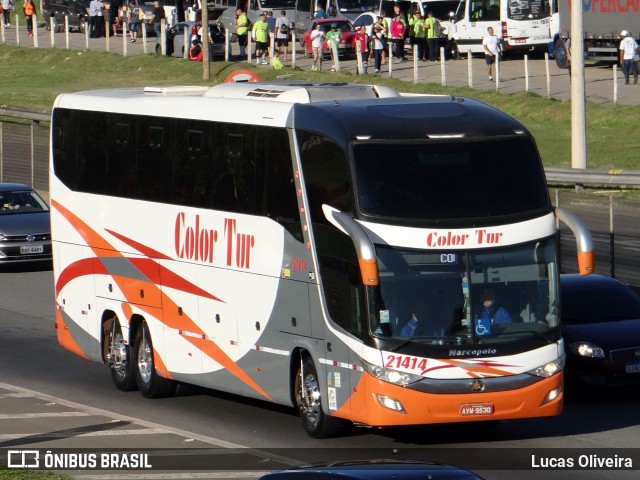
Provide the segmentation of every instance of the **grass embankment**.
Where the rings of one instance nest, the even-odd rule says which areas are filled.
[[[255,69],[263,80],[274,80],[278,75],[289,74],[288,80],[307,80],[385,84],[406,92],[451,94],[472,97],[493,105],[518,119],[532,132],[536,139],[545,166],[571,166],[570,103],[547,99],[535,94],[506,95],[492,91],[447,87],[430,84],[420,84],[370,75],[357,77],[346,72],[332,73],[320,73],[288,68],[277,70],[258,69],[245,63],[213,62],[210,67],[210,81],[203,81],[202,64],[152,55],[124,57],[111,53],[53,49],[28,49],[0,45],[0,104],[46,109],[50,109],[57,93],[128,86],[167,85],[212,85],[223,81],[232,71],[242,68]],[[640,169],[638,124],[640,126],[640,109],[636,106],[615,106],[587,103],[587,136],[589,169]]]

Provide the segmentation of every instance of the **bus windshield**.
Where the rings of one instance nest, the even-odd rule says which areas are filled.
[[[356,12],[377,11],[379,8],[379,0],[338,0],[337,4],[338,6],[338,10],[343,13],[350,12]]]
[[[378,245],[377,251],[380,279],[379,292],[372,301],[371,330],[374,335],[406,340],[411,343],[422,343],[430,345],[448,345],[491,344],[524,339],[531,336],[538,337],[559,326],[558,307],[556,247],[553,238],[527,244],[488,251],[463,250],[453,251],[411,250]]]
[[[391,218],[398,220],[431,222],[458,221],[464,218],[486,219],[508,215],[540,214],[551,210],[544,176],[535,145],[530,137],[513,137],[478,141],[427,141],[418,143],[366,142],[353,144],[353,152],[357,203],[361,213],[366,216]]]
[[[274,16],[279,16],[280,12],[275,10],[287,9],[291,9],[295,8],[296,4],[296,0],[260,0],[260,3],[263,10],[274,10]]]
[[[508,18],[516,21],[537,20],[549,17],[551,13],[549,0],[508,0]]]

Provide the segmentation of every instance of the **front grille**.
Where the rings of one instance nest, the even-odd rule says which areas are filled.
[[[30,243],[28,239],[30,237],[33,239],[32,242],[37,242],[48,241],[52,238],[50,233],[40,233],[38,234],[27,234],[9,235],[5,235],[5,239],[1,241],[2,244],[13,243]]]
[[[640,346],[636,347],[628,348],[625,349],[613,350],[610,353],[610,358],[613,364],[623,365],[634,362],[640,362]]]

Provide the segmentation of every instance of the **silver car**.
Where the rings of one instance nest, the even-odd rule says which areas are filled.
[[[0,183],[0,264],[7,264],[21,262],[29,262],[51,260],[52,256],[50,219],[50,212],[47,203],[29,186],[16,183]]]

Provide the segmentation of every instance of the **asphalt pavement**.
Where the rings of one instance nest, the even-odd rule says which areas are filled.
[[[446,86],[469,87],[486,90],[495,89],[505,94],[528,92],[563,101],[571,100],[571,86],[568,71],[558,68],[553,59],[545,60],[540,53],[526,59],[521,57],[507,58],[500,62],[499,76],[494,74],[494,81],[489,81],[483,57],[466,58],[441,62],[427,62],[414,64],[411,54],[407,51],[407,61],[400,63],[385,63],[380,74],[373,74],[373,64],[368,71],[373,83],[377,77],[393,77],[409,82],[438,84]],[[27,48],[52,48],[105,51],[118,55],[130,56],[156,53],[156,38],[152,36],[132,44],[120,35],[107,38],[92,39],[79,32],[61,32],[52,34],[43,28],[39,28],[35,37],[27,37],[24,26],[18,32],[15,28],[3,29],[0,42],[10,45],[18,45]],[[610,65],[586,65],[585,70],[585,94],[588,101],[603,104],[640,105],[640,85],[625,85],[621,70]],[[297,40],[295,66],[304,70],[311,70],[312,59],[305,58],[301,44]],[[357,69],[356,59],[340,61],[339,69],[355,74]],[[323,66],[329,82],[331,75],[331,60],[325,59]],[[255,60],[251,64],[259,76],[260,70],[270,69],[271,65],[256,65]],[[293,62],[290,53],[289,58],[284,62],[285,68],[280,71],[285,76]],[[239,54],[239,46],[231,43],[230,59]],[[240,68],[249,65],[248,60],[234,61]]]

